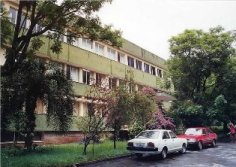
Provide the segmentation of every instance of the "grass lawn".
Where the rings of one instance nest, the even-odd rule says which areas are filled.
[[[87,155],[82,155],[83,149],[83,144],[74,144],[76,143],[71,144],[53,145],[39,147],[34,151],[29,153],[25,151],[21,150],[17,150],[8,148],[3,148],[1,151],[1,166],[4,167],[63,167],[67,165],[71,165],[73,164],[85,162],[113,157],[120,155],[126,155],[129,153],[126,149],[127,142],[123,142],[119,141],[117,143],[117,149],[113,149],[113,141],[105,141],[100,144],[95,144],[95,153],[93,156],[92,149],[92,145],[89,145],[87,151]]]

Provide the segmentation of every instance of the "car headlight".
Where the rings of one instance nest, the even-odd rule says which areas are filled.
[[[196,142],[196,139],[188,139],[188,142]]]
[[[128,147],[133,147],[133,142],[128,142]]]

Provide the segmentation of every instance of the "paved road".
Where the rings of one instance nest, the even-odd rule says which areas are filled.
[[[167,157],[167,159],[163,160],[160,159],[154,156],[150,156],[144,157],[143,158],[139,160],[134,156],[115,160],[111,161],[107,161],[89,165],[85,167],[236,167],[236,143],[219,143],[218,142],[217,147],[204,149],[201,151],[191,150],[182,155],[180,154],[172,154]]]

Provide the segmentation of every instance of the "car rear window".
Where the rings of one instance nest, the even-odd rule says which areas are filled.
[[[140,133],[139,133],[136,138],[150,138],[151,139],[158,138],[160,132],[158,131],[144,131]]]
[[[200,128],[190,128],[186,130],[185,134],[188,135],[202,135],[202,129]]]

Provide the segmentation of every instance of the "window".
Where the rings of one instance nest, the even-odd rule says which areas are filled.
[[[89,39],[82,38],[82,47],[89,49],[92,49],[92,41]]]
[[[207,133],[213,133],[212,130],[207,128],[207,130],[206,128]]]
[[[201,135],[202,133],[202,129],[200,128],[188,128],[185,133],[187,135]]]
[[[170,139],[170,137],[167,131],[165,131],[164,130],[162,139]]]
[[[144,71],[148,73],[149,73],[149,65],[145,63],[144,64]]]
[[[25,16],[22,14],[21,19],[20,25],[22,28],[26,28],[26,24],[27,20]]]
[[[83,70],[83,83],[89,85],[90,83],[90,72],[86,70]]]
[[[128,66],[134,67],[134,58],[128,56]]]
[[[162,78],[162,70],[158,69],[157,68],[157,72],[158,76]]]
[[[176,138],[176,134],[171,131],[170,133],[169,131],[169,133],[171,137],[172,138]]]
[[[151,66],[151,73],[152,75],[156,75],[156,71],[155,67]]]
[[[60,41],[64,42],[64,36],[62,35],[60,35],[59,38]]]
[[[118,52],[117,61],[121,63],[125,64],[125,54]]]
[[[158,137],[160,133],[160,131],[142,131],[142,132],[138,134],[136,138],[143,138],[154,139],[158,138]]]
[[[36,31],[38,32],[42,30],[42,26],[41,25],[37,25]]]
[[[136,60],[136,69],[142,70],[142,61]]]
[[[76,82],[79,82],[79,69],[75,67],[69,66],[68,64],[67,68],[67,72],[66,75],[67,79],[69,79]]]
[[[203,129],[202,132],[203,135],[206,135],[207,133],[205,129]]]
[[[75,42],[75,36],[74,38],[75,34],[71,32],[67,32],[66,41],[68,44],[73,44],[74,40]]]
[[[79,47],[79,43],[78,38],[74,38],[72,42],[72,45],[75,46]]]
[[[110,48],[107,48],[108,55],[108,59],[109,58],[113,60],[116,60],[116,51]]]
[[[115,88],[116,86],[117,80],[114,78],[109,78],[109,89]]]
[[[96,85],[101,86],[102,86],[102,78],[105,76],[102,74],[96,73]]]
[[[10,23],[11,22],[14,24],[16,24],[17,14],[17,10],[13,8],[10,7],[9,14]]]
[[[98,43],[95,43],[95,51],[97,54],[104,55],[104,46]]]
[[[72,67],[70,67],[70,78],[72,81],[79,82],[79,72],[78,68]]]
[[[64,73],[64,64],[57,62],[51,62],[55,67],[59,69],[60,72]]]
[[[134,91],[134,84],[131,82],[129,82],[128,85],[128,92],[131,93]]]
[[[73,114],[74,116],[78,116],[79,115],[80,117],[80,103],[75,101],[73,107]]]
[[[42,26],[37,24],[36,24],[33,30],[33,32],[38,32],[42,30]]]
[[[123,80],[119,79],[119,86],[125,86],[125,83],[127,83]]]

